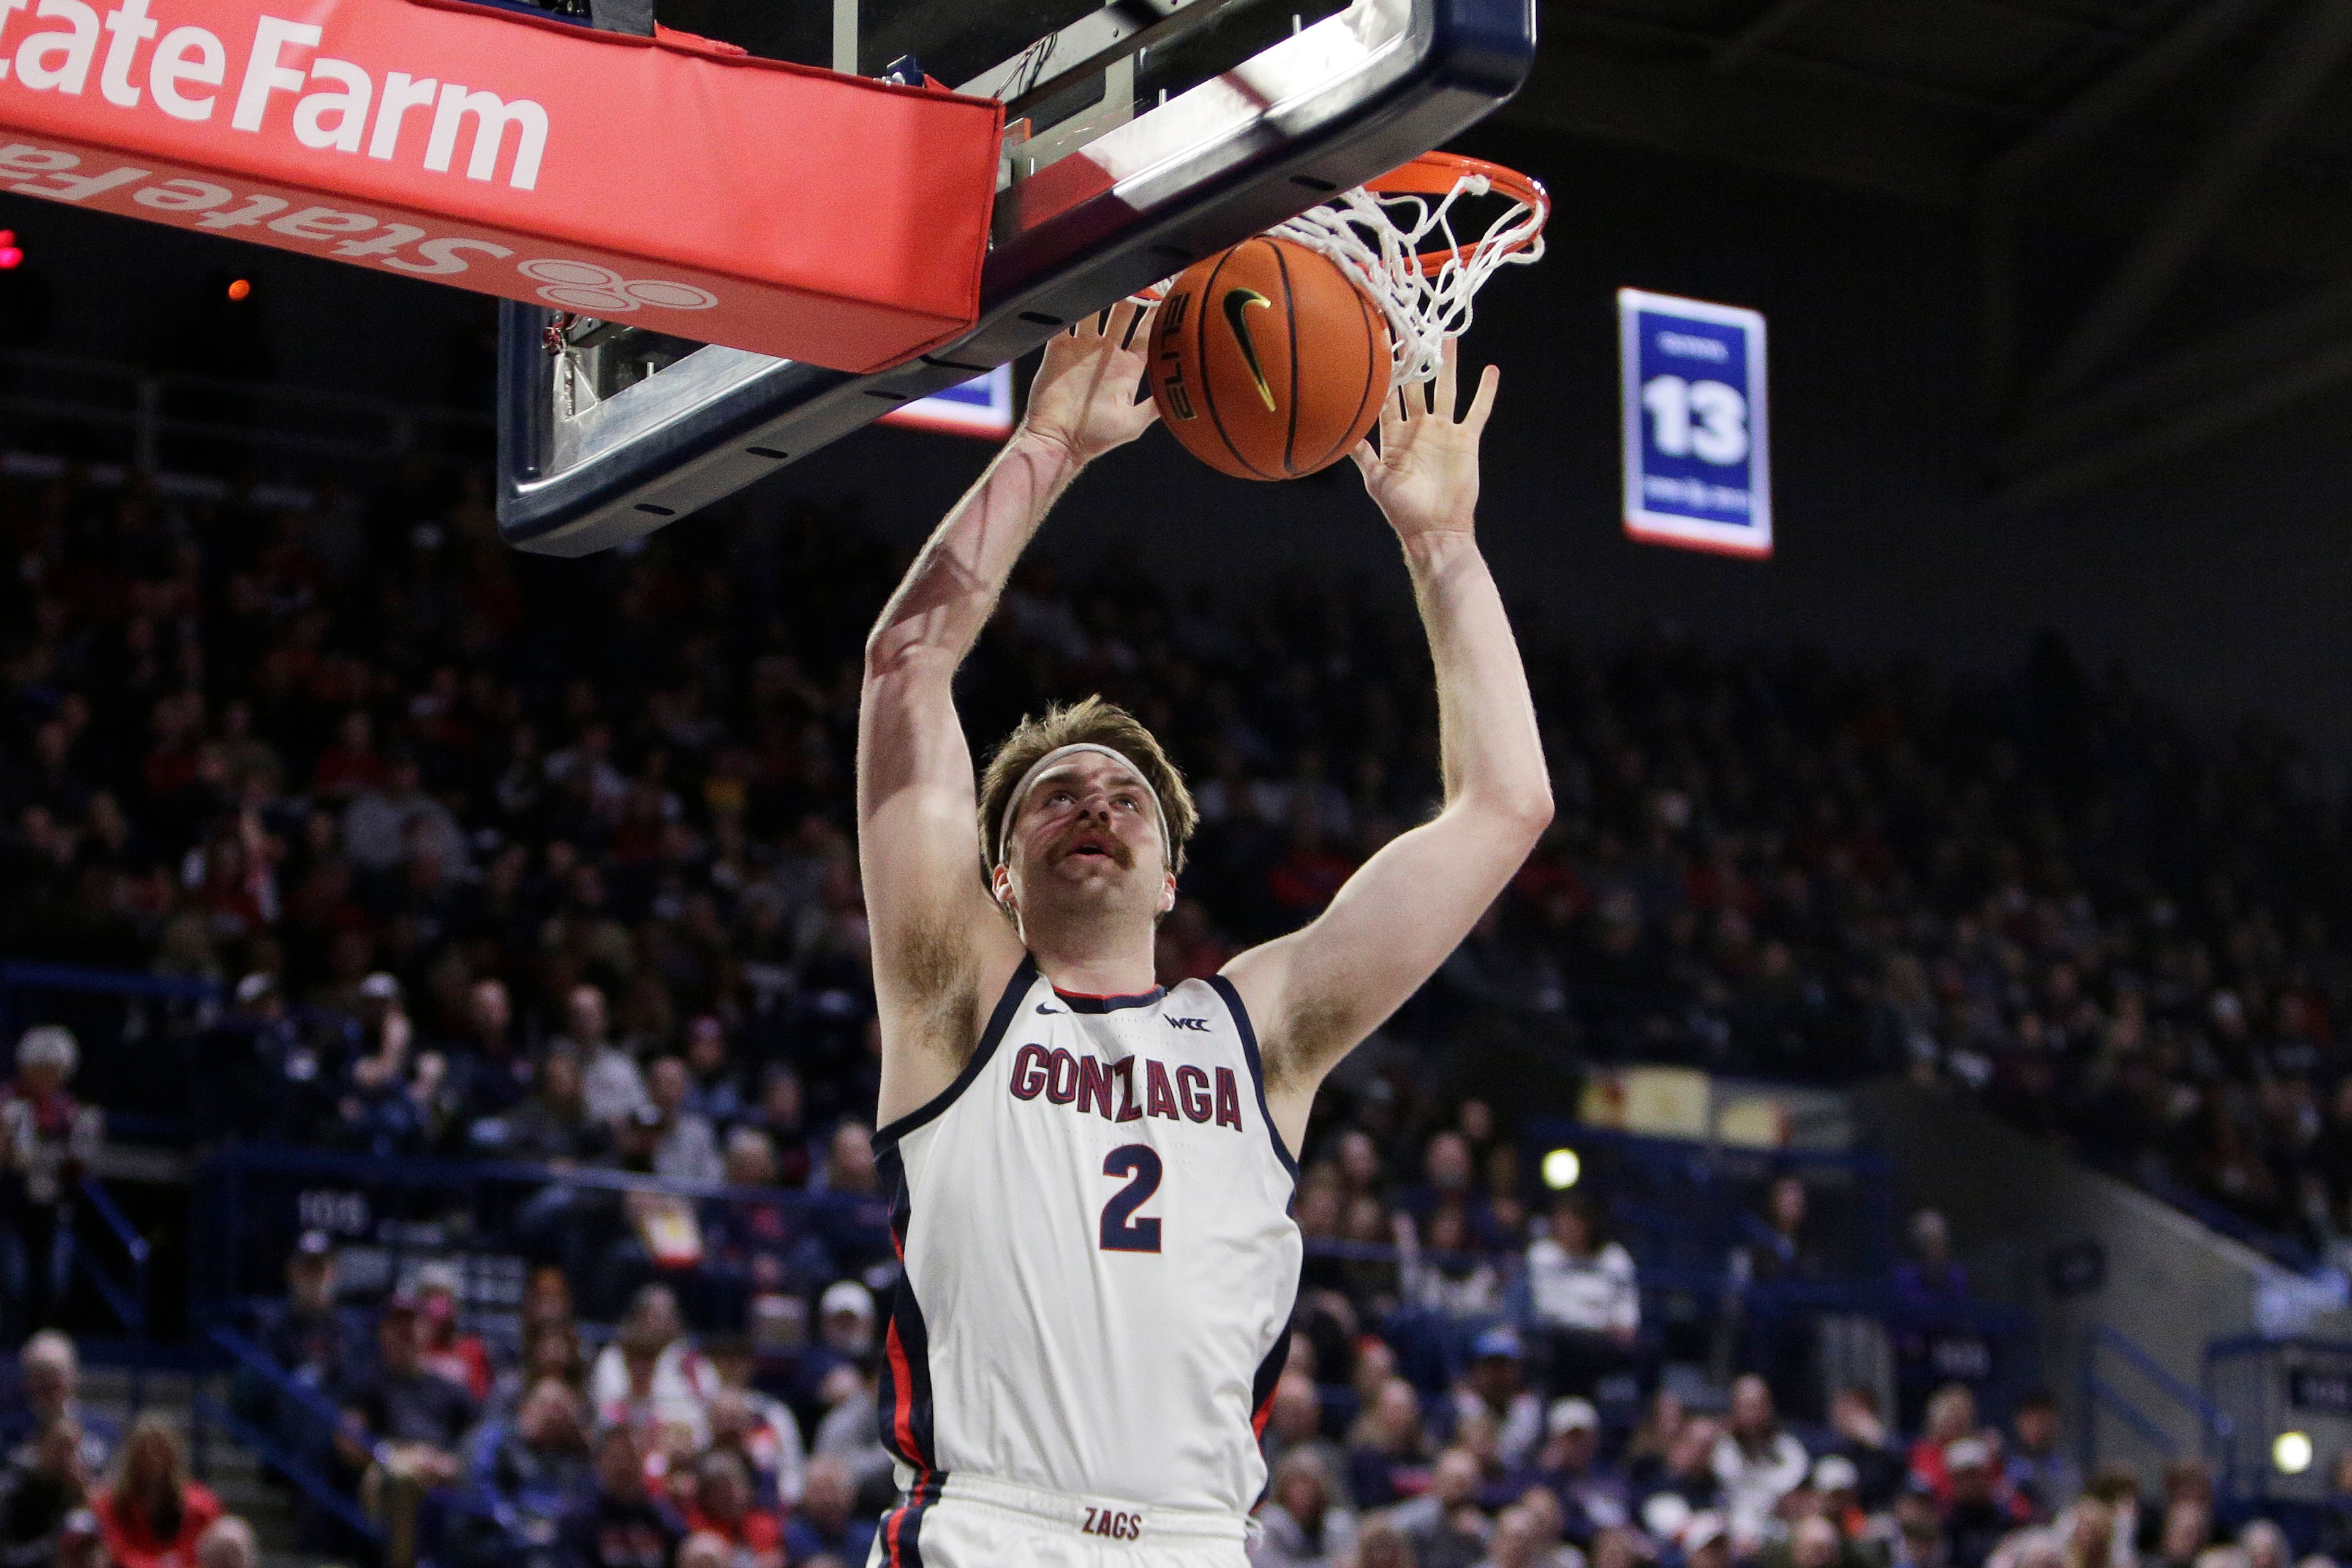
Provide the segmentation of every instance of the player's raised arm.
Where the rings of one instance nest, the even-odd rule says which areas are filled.
[[[1354,453],[1370,491],[1400,537],[1431,645],[1439,696],[1444,804],[1438,816],[1386,845],[1344,884],[1328,909],[1308,927],[1238,956],[1226,969],[1263,1036],[1270,1109],[1292,1147],[1298,1148],[1316,1089],[1328,1069],[1416,990],[1456,946],[1520,866],[1551,816],[1551,797],[1530,691],[1498,591],[1475,540],[1479,438],[1491,411],[1499,373],[1490,365],[1465,416],[1455,419],[1456,344],[1451,341],[1434,384],[1391,395],[1381,420],[1378,452],[1367,443]]]
[[[857,766],[858,842],[884,1047],[880,1117],[886,1122],[919,1107],[950,1082],[979,1035],[982,1016],[1020,961],[1021,942],[994,910],[982,878],[972,761],[952,701],[951,679],[982,630],[1016,562],[1053,502],[1087,461],[1139,436],[1155,417],[1150,401],[1135,397],[1145,363],[1136,307],[1123,305],[1058,337],[1046,349],[1022,425],[987,471],[933,532],[867,638],[860,713]]]

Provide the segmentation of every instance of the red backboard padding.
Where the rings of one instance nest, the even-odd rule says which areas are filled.
[[[676,32],[644,39],[446,0],[0,0],[0,189],[305,252],[845,371],[874,371],[955,340],[974,322],[1003,127],[1001,104],[763,60]]]

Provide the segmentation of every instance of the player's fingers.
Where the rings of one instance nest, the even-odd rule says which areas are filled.
[[[1444,339],[1442,354],[1433,384],[1433,408],[1436,415],[1449,421],[1454,417],[1456,402],[1459,341],[1457,337],[1449,336]]]
[[[1369,480],[1380,463],[1379,455],[1369,438],[1359,441],[1348,455]]]
[[[1482,432],[1492,411],[1500,377],[1499,366],[1491,363],[1484,368],[1470,407],[1463,422],[1465,429],[1474,436]]]
[[[1120,339],[1121,350],[1131,349],[1139,337],[1145,337],[1155,307],[1129,300],[1119,308],[1127,313]]]

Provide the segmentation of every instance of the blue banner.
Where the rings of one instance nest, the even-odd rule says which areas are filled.
[[[1765,320],[1753,310],[1622,289],[1619,291],[1625,527],[1636,540],[1757,558],[1769,556],[1772,544]]]
[[[882,423],[1000,439],[1009,436],[1014,424],[1012,367],[1007,364],[943,392],[906,404],[882,416]]]

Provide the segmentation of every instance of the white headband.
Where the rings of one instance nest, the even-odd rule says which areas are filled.
[[[1139,783],[1152,801],[1162,843],[1163,863],[1172,861],[1172,845],[1164,809],[1147,774],[1122,752],[1103,743],[1079,742],[1051,750],[1029,768],[1009,796],[1001,819],[996,866],[1001,868],[1008,858],[1011,830],[1015,816],[1029,789],[1051,765],[1076,753],[1091,752],[1109,757],[1126,766]]]

